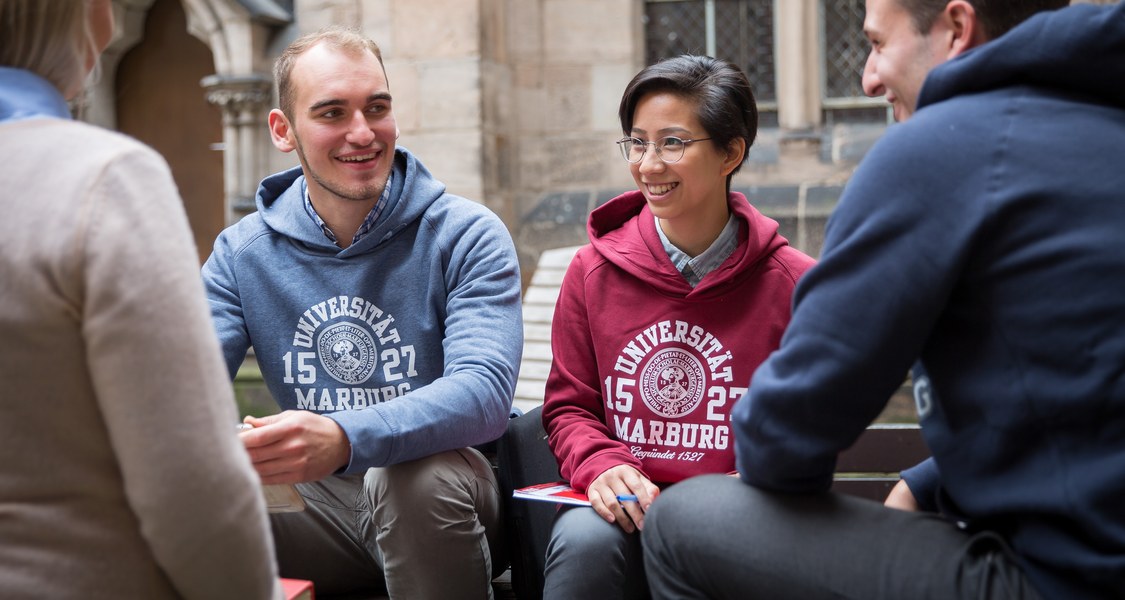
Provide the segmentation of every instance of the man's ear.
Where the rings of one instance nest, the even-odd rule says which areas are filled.
[[[945,60],[951,59],[970,49],[987,42],[988,38],[972,4],[964,0],[953,0],[948,3],[939,17],[941,24],[947,28],[948,51]]]
[[[726,153],[721,166],[721,172],[724,177],[729,175],[742,163],[742,159],[746,149],[746,140],[741,137],[735,137],[726,148]]]
[[[276,148],[281,151],[287,153],[296,149],[296,144],[291,125],[283,112],[279,109],[275,108],[270,111],[268,118],[268,123],[272,141]]]

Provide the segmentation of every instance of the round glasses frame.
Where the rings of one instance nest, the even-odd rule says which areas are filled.
[[[667,136],[655,141],[645,141],[635,137],[627,136],[616,142],[624,159],[631,164],[641,163],[650,144],[655,149],[656,157],[666,164],[673,164],[681,160],[688,144],[712,139],[711,137],[688,139],[684,139],[674,136]]]

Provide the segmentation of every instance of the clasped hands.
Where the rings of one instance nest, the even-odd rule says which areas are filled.
[[[350,442],[341,427],[333,420],[313,412],[292,410],[260,418],[248,416],[243,421],[253,427],[240,432],[240,437],[263,484],[286,484],[316,481],[334,473],[349,463],[351,454]]]

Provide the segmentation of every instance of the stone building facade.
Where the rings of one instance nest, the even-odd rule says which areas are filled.
[[[749,162],[733,183],[765,212],[778,219],[791,242],[814,255],[819,252],[824,221],[859,158],[888,125],[883,103],[854,94],[866,49],[861,32],[863,0],[115,0],[118,34],[103,59],[97,84],[91,91],[84,118],[138,137],[165,153],[183,194],[203,260],[217,231],[253,209],[253,194],[262,176],[297,163],[295,156],[278,153],[269,142],[265,116],[275,104],[270,72],[273,59],[293,37],[335,23],[358,26],[382,47],[403,146],[416,153],[451,191],[484,203],[507,222],[528,272],[540,250],[585,242],[584,221],[589,210],[634,184],[612,143],[621,136],[616,114],[621,91],[658,47],[721,55],[723,31],[752,31],[744,64],[754,72],[766,118]],[[853,91],[832,92],[836,80]],[[160,90],[183,90],[161,99]],[[177,39],[161,48],[158,39]]]

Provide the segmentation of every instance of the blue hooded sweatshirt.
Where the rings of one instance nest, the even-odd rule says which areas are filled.
[[[351,459],[344,472],[352,473],[497,439],[506,426],[522,351],[521,282],[516,253],[509,233],[499,218],[483,205],[449,194],[413,155],[400,147],[396,152],[389,201],[381,220],[361,239],[343,250],[329,240],[304,208],[305,181],[300,166],[271,176],[262,181],[256,199],[257,211],[221,233],[203,270],[204,282],[228,367],[233,378],[251,344],[270,392],[282,409],[308,410],[328,416],[341,426],[352,445]]]
[[[1033,585],[1047,598],[1125,598],[1125,4],[1110,7],[1074,6],[1034,17],[1008,33],[932,70],[921,91],[918,110],[908,122],[892,127],[861,164],[829,222],[821,261],[797,285],[793,318],[779,349],[756,373],[751,388],[735,408],[736,452],[743,480],[761,487],[795,493],[828,489],[838,452],[851,444],[882,409],[915,359],[914,386],[920,421],[934,460],[904,475],[921,504],[966,522],[969,531],[990,530],[1007,540]]]

